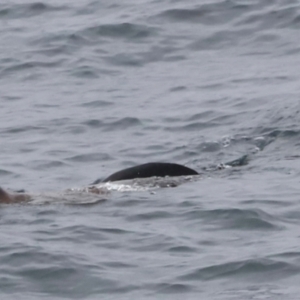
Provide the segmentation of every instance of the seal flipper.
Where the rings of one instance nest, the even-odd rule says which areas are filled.
[[[158,177],[164,177],[168,176],[172,177],[177,176],[198,175],[199,173],[192,169],[179,164],[169,163],[148,163],[128,168],[114,173],[102,181],[98,179],[92,184],[97,184],[101,182],[117,181],[122,180],[126,180],[138,178],[147,178],[155,176]]]

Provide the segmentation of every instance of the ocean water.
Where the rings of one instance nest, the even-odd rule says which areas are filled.
[[[188,0],[60,1],[4,0],[0,5],[0,187],[14,190],[24,189],[41,196],[29,205],[0,205],[0,299],[236,299],[297,299],[299,294],[300,268],[300,121],[300,46],[299,42],[300,0]],[[154,161],[176,162],[198,170],[202,175],[175,188],[139,189],[113,189],[109,194],[85,196],[80,193],[65,196],[64,189],[81,187],[123,168]],[[216,170],[215,166],[239,158],[248,154],[249,162],[244,166]]]

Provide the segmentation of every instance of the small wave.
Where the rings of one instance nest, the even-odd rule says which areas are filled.
[[[137,126],[139,126],[142,124],[140,120],[141,119],[130,117],[126,117],[115,121],[109,122],[104,122],[100,120],[94,119],[92,119],[83,123],[84,124],[89,126],[90,127],[99,128],[103,128],[103,130],[107,131],[122,130]]]
[[[265,135],[270,138],[283,138],[294,137],[298,137],[300,134],[300,130],[283,130],[272,128],[263,128],[262,130],[261,128],[261,133]]]
[[[97,232],[108,233],[110,236],[110,234],[119,235],[130,234],[133,232],[131,231],[130,231],[118,228],[110,228],[106,227],[108,228],[97,228]]]
[[[112,159],[111,158],[107,153],[88,153],[90,154],[86,154],[76,155],[65,159],[68,161],[81,162],[83,162],[82,163],[99,161],[108,160]]]
[[[67,164],[63,162],[58,160],[34,160],[33,162],[32,160],[30,167],[36,170],[42,170],[46,169],[57,168],[62,167],[66,165]]]
[[[151,290],[156,290],[155,295],[157,295],[157,293],[168,294],[174,294],[187,293],[193,290],[193,286],[189,284],[179,283],[160,283],[156,285],[152,287],[151,286]]]
[[[11,62],[9,66],[3,67],[0,73],[0,77],[5,77],[9,75],[15,75],[17,71],[18,72],[25,72],[29,70],[30,69],[36,69],[34,70],[43,69],[50,69],[59,66],[61,63],[60,59],[56,61],[30,61],[22,63],[16,62],[12,63]],[[28,80],[31,77],[27,77]],[[33,79],[35,78],[33,75]]]
[[[153,35],[155,31],[155,29],[145,25],[129,23],[123,23],[119,24],[105,24],[92,27],[85,29],[82,33],[83,36],[96,37],[107,37],[114,38],[129,39],[131,42],[135,40],[141,40]]]
[[[157,17],[165,19],[165,18],[175,22],[204,23],[202,24],[211,25],[222,24],[230,22],[236,18],[252,9],[253,5],[245,4],[238,4],[233,1],[228,1],[227,0],[214,3],[209,3],[198,6],[191,8],[180,8],[170,9],[166,10],[158,15]]]
[[[188,274],[180,276],[179,279],[187,281],[194,280],[209,280],[221,278],[227,278],[230,276],[234,276],[240,279],[244,278],[245,279],[249,276],[251,276],[257,280],[268,280],[277,278],[284,277],[288,274],[294,274],[299,272],[299,268],[289,263],[266,258],[264,259],[250,259],[243,261],[239,261],[226,263],[200,268],[195,269],[189,272]]]
[[[166,125],[165,130],[170,132],[174,132],[191,131],[195,131],[202,130],[213,127],[220,126],[221,126],[221,124],[210,122],[191,122],[187,124],[179,126],[171,126],[173,127],[167,126]]]
[[[265,9],[260,11],[256,11],[246,16],[242,19],[235,23],[238,26],[243,26],[247,25],[256,26],[256,29],[264,30],[278,28],[287,28],[285,27],[294,28],[299,28],[300,24],[299,5],[291,7],[283,7],[279,5],[274,7],[271,6],[269,9]]]
[[[11,127],[4,129],[2,129],[2,133],[15,134],[17,134],[27,132],[31,132],[43,130],[45,129],[45,127],[37,126],[33,126],[27,125],[29,126],[21,126]]]
[[[95,108],[100,107],[105,107],[109,106],[114,105],[114,103],[110,101],[98,100],[94,100],[96,101],[83,102],[85,103],[80,104],[80,106],[85,107],[91,107]],[[91,124],[89,125],[93,126],[93,123],[94,121],[96,125],[99,121],[100,120],[90,120]]]
[[[1,7],[2,5],[0,7],[0,18],[7,19],[23,18],[27,18],[41,15],[42,14],[53,11],[55,11],[64,10],[68,8],[65,6],[57,6],[46,4],[42,2],[33,2],[35,3],[21,4],[16,4],[11,6]]]
[[[93,79],[99,78],[99,76],[100,76],[98,71],[95,67],[87,65],[83,65],[85,66],[78,66],[73,68],[70,72],[70,73],[72,76],[80,78]]]
[[[198,249],[188,246],[184,245],[179,245],[181,246],[172,246],[168,248],[168,251],[171,252],[178,253],[176,254],[183,253],[181,254],[186,253],[197,253]]]
[[[192,222],[196,220],[200,220],[205,221],[205,224],[209,226],[213,225],[223,229],[252,230],[277,230],[283,228],[278,225],[278,218],[271,215],[261,210],[257,209],[233,209],[222,209],[206,210],[190,211],[185,213],[183,216]]]
[[[14,173],[10,171],[2,169],[0,169],[0,176],[4,176],[13,175]]]
[[[111,131],[119,129],[126,129],[142,125],[142,123],[140,119],[131,117],[125,117],[113,122],[107,123],[105,124],[105,128],[107,131]]]
[[[150,220],[165,219],[173,217],[173,214],[168,212],[164,210],[165,211],[153,211],[145,213],[135,214],[131,216],[128,216],[126,219],[131,222],[134,221],[141,221]]]

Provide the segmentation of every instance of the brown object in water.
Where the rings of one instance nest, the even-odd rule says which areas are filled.
[[[31,197],[29,195],[22,193],[9,193],[4,190],[1,187],[0,190],[0,203],[17,203],[22,202],[29,201]]]

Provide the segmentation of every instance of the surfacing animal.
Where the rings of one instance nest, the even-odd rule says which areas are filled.
[[[147,163],[124,169],[115,173],[114,173],[103,180],[99,179],[94,182],[90,185],[84,188],[80,189],[76,189],[66,190],[65,193],[69,191],[76,193],[103,194],[107,192],[102,188],[97,186],[98,184],[125,180],[138,179],[156,177],[158,178],[169,177],[192,176],[199,175],[199,173],[193,169],[179,164],[173,163],[151,162],[153,163]],[[24,192],[10,192],[6,191],[0,187],[0,203],[14,203],[27,202],[32,200],[32,195],[28,194]],[[222,169],[226,166],[236,167],[246,165],[248,162],[248,155],[245,155],[238,159],[216,167],[212,168],[212,170],[217,170]],[[166,186],[172,186],[171,184]]]
[[[109,182],[142,178],[159,177],[167,177],[183,176],[198,175],[198,172],[192,169],[179,164],[171,163],[167,163],[155,162],[153,163],[147,163],[124,169],[115,173],[114,173],[103,180],[98,179],[90,186],[83,190],[89,193],[101,194],[101,190],[94,186],[102,182],[104,183]],[[5,189],[0,188],[0,203],[16,203],[30,201],[32,197],[28,194],[23,192],[10,192],[3,190]]]

